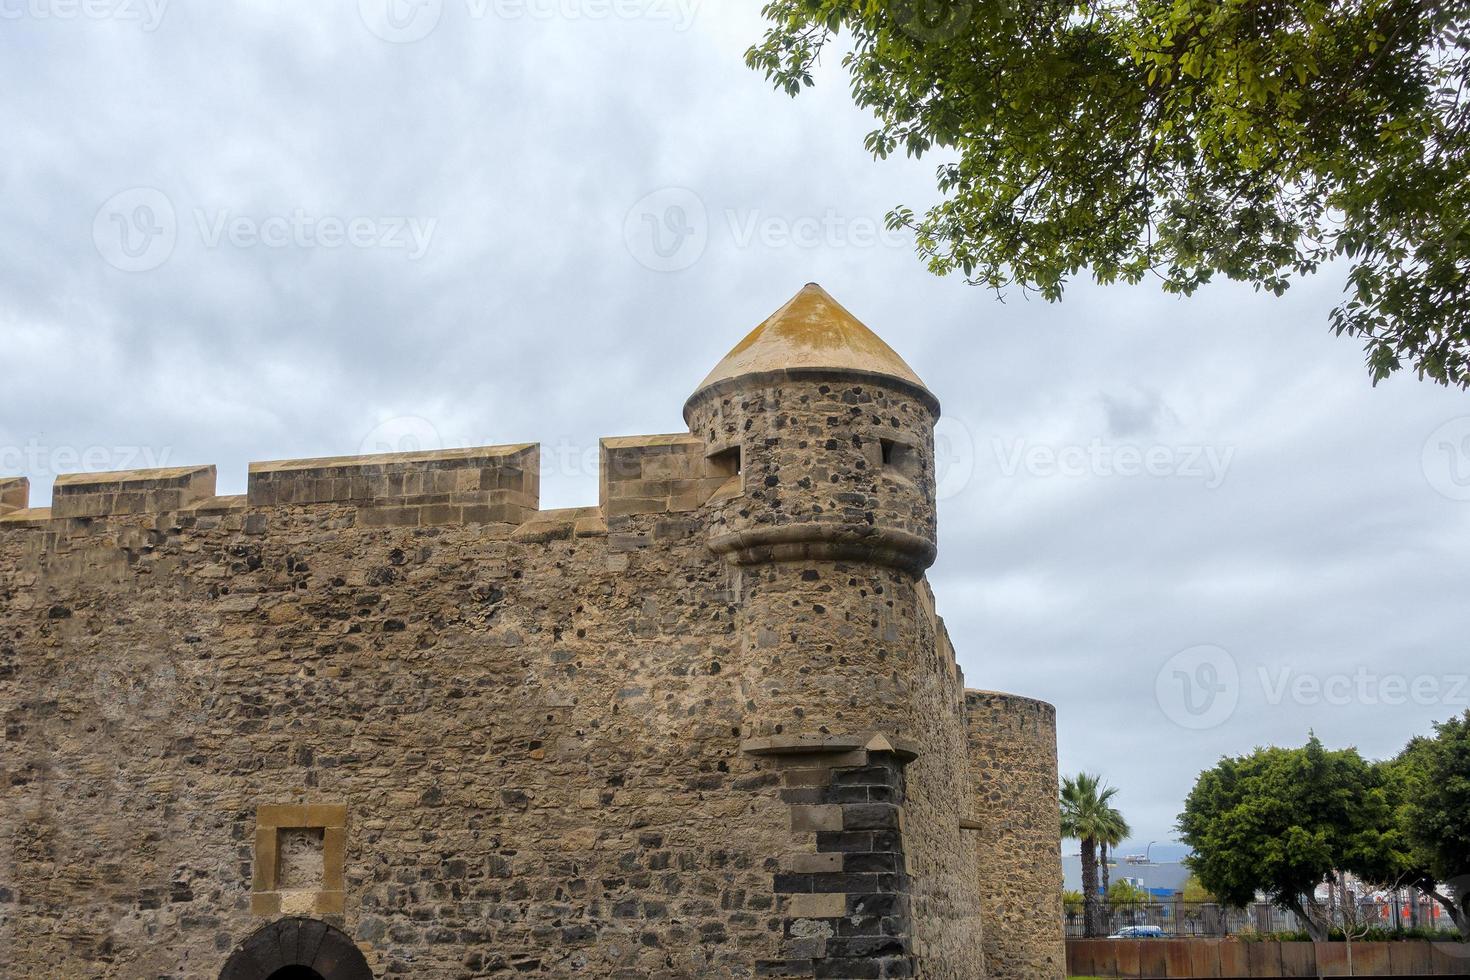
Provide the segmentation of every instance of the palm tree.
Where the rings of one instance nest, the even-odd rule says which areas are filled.
[[[1123,840],[1131,834],[1131,829],[1119,811],[1115,807],[1105,806],[1102,824],[1098,828],[1099,862],[1101,873],[1101,891],[1104,896],[1109,895],[1111,887],[1109,859],[1109,851],[1119,846]],[[1110,789],[1106,791],[1110,796],[1115,791]]]
[[[1098,842],[1112,835],[1123,819],[1108,803],[1118,791],[1103,784],[1100,776],[1083,772],[1074,777],[1064,777],[1060,792],[1061,827],[1063,838],[1076,839],[1080,842],[1084,901],[1084,937],[1096,938],[1100,931],[1100,897],[1098,874]],[[1123,834],[1128,831],[1123,823]]]

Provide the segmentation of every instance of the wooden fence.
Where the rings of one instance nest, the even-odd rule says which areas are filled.
[[[1247,980],[1251,978],[1320,977],[1413,977],[1470,976],[1470,944],[1413,941],[1352,944],[1353,970],[1349,973],[1347,944],[1340,942],[1315,944],[1308,942],[1245,942],[1237,940],[1204,939],[1156,940],[1067,940],[1068,973],[1072,976],[1131,978],[1220,978],[1224,980]]]

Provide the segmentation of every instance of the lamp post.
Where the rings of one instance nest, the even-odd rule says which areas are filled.
[[[1141,867],[1145,869],[1151,866],[1151,848],[1158,841],[1150,841],[1146,847],[1143,864]],[[1143,878],[1144,886],[1144,890],[1151,898],[1151,895],[1146,878]],[[1140,872],[1141,876],[1144,873]]]
[[[1147,878],[1147,870],[1151,865],[1151,848],[1157,841],[1150,841],[1145,849],[1144,862],[1139,872],[1142,885],[1145,922],[1148,922],[1150,918],[1149,911],[1153,896]]]

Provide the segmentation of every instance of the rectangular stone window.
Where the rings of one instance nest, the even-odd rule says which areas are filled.
[[[741,449],[738,445],[712,454],[708,458],[712,475],[728,478],[739,476],[742,470]]]
[[[918,453],[911,446],[889,439],[880,439],[881,461],[883,467],[910,481],[917,481],[922,475],[922,466]]]
[[[255,839],[252,911],[258,915],[341,915],[345,909],[345,849],[346,807],[341,805],[263,805],[258,807]]]

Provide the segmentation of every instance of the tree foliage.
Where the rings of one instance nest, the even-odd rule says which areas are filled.
[[[910,226],[931,269],[999,289],[1013,284],[1058,300],[1067,282],[1086,268],[1101,283],[1158,277],[1168,291],[1187,294],[1219,275],[1277,293],[1335,257],[1351,265],[1346,299],[1330,316],[1334,330],[1361,339],[1374,382],[1407,365],[1441,383],[1470,388],[1470,246],[1463,233],[1470,216],[1470,0],[771,0],[763,9],[771,26],[746,60],[792,96],[813,83],[813,67],[834,35],[850,34],[844,61],[857,105],[873,110],[879,124],[866,141],[874,155],[939,153],[938,202],[920,214],[900,205],[888,216],[891,227]]]
[[[1106,890],[1106,900],[1109,906],[1115,909],[1128,911],[1140,909],[1149,902],[1152,896],[1146,891],[1125,880],[1120,880],[1111,884]]]
[[[1451,916],[1463,936],[1470,937],[1470,710],[1462,716],[1435,726],[1434,737],[1414,737],[1397,757],[1385,765],[1385,777],[1394,797],[1397,830],[1404,845],[1397,876],[1439,902]]]
[[[1314,735],[1302,749],[1267,747],[1240,758],[1226,759],[1200,775],[1177,822],[1182,840],[1193,849],[1186,863],[1204,888],[1227,904],[1243,908],[1260,892],[1279,907],[1295,912],[1313,930],[1321,929],[1313,895],[1320,884],[1337,881],[1341,872],[1351,872],[1371,881],[1386,881],[1402,857],[1393,828],[1393,809],[1383,774],[1352,749],[1328,751]]]
[[[1191,873],[1188,878],[1182,890],[1182,899],[1185,903],[1196,904],[1202,904],[1209,903],[1218,904],[1217,898],[1200,883],[1197,875]]]

